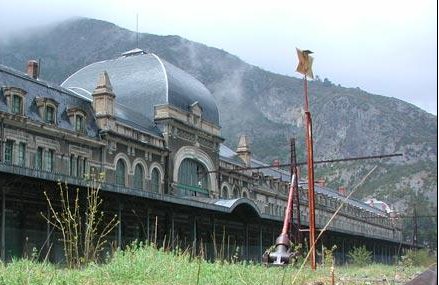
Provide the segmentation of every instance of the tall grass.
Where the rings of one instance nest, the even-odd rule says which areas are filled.
[[[108,263],[100,265],[92,263],[81,269],[71,269],[61,268],[56,265],[48,263],[40,263],[27,259],[14,260],[8,264],[0,264],[0,284],[79,284],[83,285],[104,284],[184,284],[190,285],[206,284],[291,284],[294,273],[298,272],[298,268],[292,266],[284,267],[268,267],[258,264],[246,262],[233,263],[229,262],[208,262],[200,258],[191,259],[189,252],[173,251],[165,251],[154,246],[133,245],[122,251],[116,251]],[[344,279],[361,278],[377,279],[385,277],[389,280],[393,280],[395,276],[394,267],[385,265],[371,265],[359,268],[355,267],[342,267],[336,268],[335,277],[337,283]],[[314,272],[307,268],[302,270],[296,280],[297,284],[303,284],[310,281],[318,280],[328,284],[330,279],[330,269],[326,267],[320,267]],[[397,272],[402,274],[405,281],[414,276],[415,272],[423,271],[424,267],[408,267]]]

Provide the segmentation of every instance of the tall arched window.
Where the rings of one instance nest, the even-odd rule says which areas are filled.
[[[233,198],[235,199],[240,197],[239,191],[237,187],[234,187],[233,192]]]
[[[116,184],[125,186],[125,179],[126,167],[125,162],[121,159],[120,158],[117,162],[116,167]]]
[[[160,173],[158,169],[154,167],[151,173],[151,182],[152,192],[159,193],[160,191]]]
[[[223,198],[228,199],[228,190],[226,186],[224,186],[222,187],[221,196]]]
[[[135,168],[134,175],[134,179],[133,184],[134,188],[141,189],[143,189],[144,173],[144,171],[142,165],[139,163],[138,163]]]
[[[209,193],[208,186],[208,173],[206,168],[203,164],[196,160],[187,158],[182,161],[179,168],[177,188],[179,189],[179,194],[183,196],[201,196],[208,197]]]

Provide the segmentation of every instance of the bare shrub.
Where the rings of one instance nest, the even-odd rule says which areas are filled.
[[[55,207],[56,203],[44,192],[49,207],[49,211],[48,215],[41,213],[44,219],[53,226],[61,233],[65,259],[69,268],[78,268],[92,262],[97,262],[98,257],[104,246],[107,242],[106,237],[118,224],[117,215],[114,215],[108,223],[104,224],[105,215],[101,208],[103,200],[100,196],[101,183],[104,178],[104,173],[94,173],[86,177],[88,184],[85,194],[85,202],[84,209],[81,209],[80,196],[81,191],[78,187],[74,192],[70,191],[67,183],[58,182],[59,197],[60,207]],[[69,196],[73,194],[73,197]]]

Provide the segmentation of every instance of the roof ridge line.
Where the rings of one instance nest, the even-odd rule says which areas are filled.
[[[165,85],[166,101],[169,105],[169,85],[168,80],[167,71],[161,59],[154,53],[150,53],[153,57],[157,59],[157,60],[160,64],[163,70],[165,79]]]

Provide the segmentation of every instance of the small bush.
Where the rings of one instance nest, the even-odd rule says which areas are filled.
[[[368,265],[372,263],[372,252],[367,250],[365,246],[363,245],[364,246],[355,247],[350,251],[349,251],[348,255],[350,258],[353,265],[362,266]]]
[[[324,266],[329,267],[333,265],[334,261],[334,253],[337,248],[336,244],[335,246],[334,244],[331,249],[324,247],[324,257],[322,262]]]
[[[420,250],[410,250],[406,255],[402,257],[403,265],[408,266],[428,266],[434,263],[435,263],[435,258],[429,254],[429,253],[427,249],[422,249]]]

